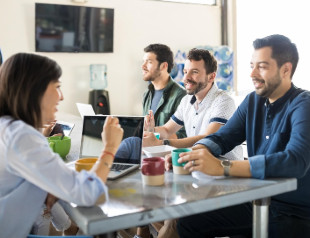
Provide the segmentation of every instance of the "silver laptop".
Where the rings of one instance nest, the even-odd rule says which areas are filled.
[[[108,179],[115,179],[120,177],[140,167],[142,147],[143,130],[144,116],[116,116],[119,120],[119,122],[124,131],[123,139],[117,152],[115,156],[114,162],[108,176]],[[105,120],[108,115],[95,115],[91,116],[84,116],[83,121],[82,137],[79,157],[97,157],[101,154],[103,147],[102,143],[101,134]]]

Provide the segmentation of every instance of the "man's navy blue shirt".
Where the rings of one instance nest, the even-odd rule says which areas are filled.
[[[295,215],[301,217],[310,219],[310,173],[309,169],[310,165],[310,92],[296,88],[293,84],[288,92],[273,103],[253,92],[248,95],[241,104],[231,118],[218,132],[207,137],[197,142],[197,144],[202,144],[208,147],[215,157],[226,153],[246,140],[250,166],[252,177],[260,179],[271,178],[288,178],[293,177],[297,178],[298,183],[298,187],[296,191],[283,194],[273,197],[271,205],[272,211],[289,215]]]

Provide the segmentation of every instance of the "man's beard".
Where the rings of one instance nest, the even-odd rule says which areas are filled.
[[[194,95],[201,91],[202,90],[207,87],[208,83],[207,80],[204,82],[200,82],[198,83],[191,80],[186,80],[186,81],[185,85],[188,81],[189,82],[195,85],[196,87],[196,88],[189,90],[190,89],[186,89],[187,94],[190,95]]]
[[[277,75],[272,78],[269,79],[268,84],[269,85],[266,85],[266,81],[261,79],[253,79],[259,82],[263,82],[264,84],[264,85],[263,89],[255,89],[256,93],[257,94],[265,98],[269,98],[272,94],[279,86],[281,84],[280,75],[278,71]]]
[[[149,76],[144,76],[143,79],[144,81],[148,81],[152,82],[153,81],[157,78],[161,76],[161,71],[158,69],[156,69],[153,73],[148,75]],[[148,72],[149,74],[149,71]]]

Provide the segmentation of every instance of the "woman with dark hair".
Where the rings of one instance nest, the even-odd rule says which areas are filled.
[[[117,118],[107,117],[102,134],[103,150],[96,165],[88,172],[83,170],[79,173],[68,168],[58,154],[52,152],[45,137],[39,130],[46,124],[55,120],[55,115],[59,102],[64,99],[60,89],[61,83],[59,79],[62,72],[57,63],[49,58],[33,54],[19,53],[6,60],[0,69],[0,150],[1,154],[0,165],[0,223],[1,237],[26,237],[43,208],[44,204],[50,209],[52,203],[49,202],[53,196],[78,205],[87,206],[94,205],[99,196],[103,194],[107,195],[107,188],[105,183],[116,152],[123,136],[123,130],[120,126]]]

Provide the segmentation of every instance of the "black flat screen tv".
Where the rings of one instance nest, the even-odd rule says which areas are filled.
[[[113,52],[113,39],[114,17],[114,9],[78,6],[37,3],[35,5],[35,46],[36,52],[92,52],[96,53],[109,52]]]

